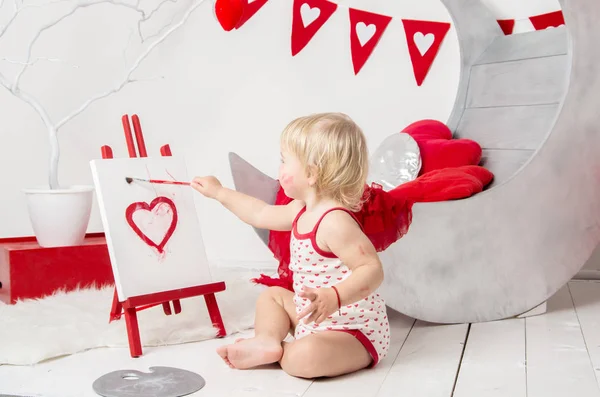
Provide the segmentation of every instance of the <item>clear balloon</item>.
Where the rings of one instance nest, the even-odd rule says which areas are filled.
[[[421,168],[421,160],[420,151],[417,142],[409,135],[405,133],[396,133],[387,137],[377,148],[370,157],[370,170],[368,180],[369,184],[374,182],[382,186],[383,190],[389,191],[402,184],[416,179]]]

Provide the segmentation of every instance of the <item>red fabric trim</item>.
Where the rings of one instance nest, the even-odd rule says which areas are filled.
[[[310,237],[314,230],[314,227],[312,231],[302,234],[298,232],[297,227],[297,223],[302,214],[306,211],[306,207],[303,207],[298,213],[294,220],[292,224],[292,231],[295,237],[300,239],[304,239]]]
[[[311,236],[311,242],[315,251],[322,256],[326,257],[327,258],[334,259],[339,258],[334,253],[322,250],[318,245],[316,241],[316,234],[315,234]]]
[[[347,333],[355,337],[365,348],[372,358],[373,360],[369,368],[372,368],[378,364],[379,360],[379,355],[376,349],[369,339],[359,330],[332,330],[334,331]]]
[[[339,258],[333,252],[325,251],[318,246],[316,239],[317,230],[325,216],[332,211],[339,210],[343,211],[347,213],[356,221],[360,228],[364,231],[361,224],[353,213],[347,209],[342,207],[335,207],[330,209],[323,213],[316,223],[314,227],[310,232],[304,233],[299,233],[297,229],[297,222],[301,215],[307,210],[305,206],[298,214],[292,225],[292,231],[295,237],[300,240],[303,239],[310,239],[314,250],[319,254],[327,258]]]
[[[311,242],[314,250],[319,254],[327,258],[333,259],[338,258],[334,253],[322,250],[318,245],[316,239],[316,233],[312,234],[311,233],[310,240]]]

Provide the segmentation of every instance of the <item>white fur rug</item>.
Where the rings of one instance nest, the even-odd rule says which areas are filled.
[[[119,347],[128,348],[127,336],[124,317],[117,321],[108,322],[114,287],[109,288],[79,290],[67,293],[62,292],[39,300],[26,300],[13,305],[6,305],[0,302],[0,364],[28,365],[49,359],[100,347]],[[216,330],[211,324],[203,297],[196,297],[181,300],[182,312],[176,315],[166,316],[161,305],[138,312],[138,319],[143,346],[169,345],[210,339],[216,337]],[[234,269],[211,269],[214,281],[225,281],[227,289],[216,296],[228,335],[252,328],[254,321],[254,307],[258,294],[265,288],[251,283],[250,278],[258,276],[258,271]]]

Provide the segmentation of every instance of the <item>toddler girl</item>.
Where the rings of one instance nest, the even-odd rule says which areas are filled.
[[[215,199],[246,223],[257,228],[281,231],[291,231],[290,268],[294,276],[294,292],[280,287],[270,287],[261,294],[256,304],[255,337],[248,339],[241,339],[230,345],[220,347],[217,352],[231,368],[244,369],[277,362],[290,375],[304,378],[333,377],[376,365],[388,352],[390,340],[389,327],[384,300],[375,292],[383,280],[383,269],[375,248],[352,213],[360,209],[368,171],[368,152],[365,138],[360,128],[347,116],[339,113],[326,113],[297,118],[285,128],[281,136],[281,164],[278,178],[284,191],[293,201],[286,205],[269,205],[258,199],[223,187],[213,176],[193,178],[192,187],[207,197]],[[283,342],[289,332],[295,337],[291,343]]]

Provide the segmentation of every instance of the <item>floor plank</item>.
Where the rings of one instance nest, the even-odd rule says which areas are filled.
[[[449,397],[452,392],[468,329],[468,324],[446,325],[435,325],[418,321],[408,337],[397,358],[382,385],[377,397],[394,397],[399,396],[422,397]]]
[[[510,319],[501,321],[472,324],[453,397],[498,397],[502,396],[521,397],[526,397],[525,339],[525,319]]]
[[[568,284],[573,300],[588,352],[591,361],[596,375],[597,381],[600,385],[600,288],[600,282],[596,281],[574,281]]]
[[[600,392],[585,344],[582,333],[568,288],[566,285],[556,293],[548,302],[548,312],[544,315],[526,318],[526,344],[528,397],[554,397],[575,396],[596,397],[600,396]]]
[[[378,389],[386,376],[415,322],[416,321],[388,308],[388,315],[390,323],[391,343],[390,349],[387,357],[378,364],[375,368],[365,370],[352,374],[332,379],[317,380],[312,383],[303,397],[328,397],[332,396],[347,397],[375,397]]]

